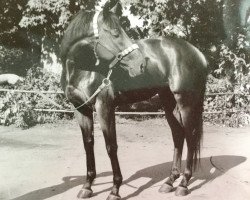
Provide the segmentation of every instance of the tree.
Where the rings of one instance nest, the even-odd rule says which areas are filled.
[[[30,44],[27,39],[27,35],[25,31],[19,27],[19,23],[22,18],[22,14],[26,4],[27,0],[19,0],[17,4],[15,0],[4,0],[1,2],[0,13],[0,69],[0,73],[5,73],[7,72],[12,73],[16,73],[20,75],[25,75],[26,67],[31,64],[31,56],[29,56],[30,50]]]
[[[68,22],[71,17],[82,8],[90,9],[94,7],[96,1],[86,0],[79,0],[75,1],[71,0],[21,0],[17,2],[14,0],[4,0],[1,2],[0,15],[0,46],[1,50],[0,57],[0,73],[9,72],[24,75],[26,70],[33,65],[41,66],[41,59],[44,58],[49,59],[49,52],[58,52],[59,41]]]
[[[94,7],[96,1],[86,0],[75,0],[77,1],[69,0],[29,0],[25,10],[21,21],[20,22],[20,26],[24,28],[29,32],[29,36],[31,40],[41,46],[42,46],[43,54],[46,58],[49,52],[58,52],[59,43],[65,29],[71,17],[81,9],[84,8],[89,9]]]

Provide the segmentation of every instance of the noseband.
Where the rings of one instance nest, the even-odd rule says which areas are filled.
[[[115,56],[115,57],[111,63],[109,65],[109,69],[112,69],[118,65],[122,59],[133,51],[140,48],[139,47],[137,44],[133,44],[129,47],[120,52],[116,55],[111,51],[104,45],[101,43],[100,43],[99,39],[98,22],[98,17],[100,13],[100,11],[97,11],[94,16],[93,19],[93,27],[95,39],[96,39],[94,47],[94,53],[97,60],[95,65],[98,66],[100,62],[100,61],[97,54],[96,49],[97,49],[97,45],[99,44],[105,48]]]

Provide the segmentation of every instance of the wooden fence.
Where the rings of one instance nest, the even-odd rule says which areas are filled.
[[[60,106],[51,99],[44,95],[53,94],[65,94],[61,91],[47,91],[29,90],[10,89],[6,89],[0,88],[0,92],[22,93],[30,93],[37,94],[41,96],[52,104],[59,107]],[[163,115],[166,113],[162,112],[116,112],[116,115],[141,115],[152,116]],[[58,109],[34,109],[35,111],[42,112],[57,112],[68,113],[72,113],[75,111],[70,110]],[[226,93],[206,93],[205,96],[220,96],[237,95],[241,95],[241,93],[235,93],[230,92]],[[226,111],[215,111],[211,112],[202,112],[205,114],[218,114],[223,113]],[[233,113],[244,112],[241,110],[237,110],[229,111],[227,110],[226,112]],[[244,95],[246,96],[250,96],[250,95]]]

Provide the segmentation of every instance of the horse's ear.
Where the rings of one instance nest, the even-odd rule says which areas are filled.
[[[122,7],[119,1],[116,3],[116,4],[110,11],[114,13],[119,17],[122,15]]]
[[[119,17],[122,15],[122,7],[119,1],[120,0],[110,0],[106,2],[104,6],[103,12],[104,18],[108,16],[110,13],[111,12],[115,14]]]

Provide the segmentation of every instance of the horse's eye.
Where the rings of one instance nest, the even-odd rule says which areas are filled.
[[[112,29],[111,31],[111,35],[115,37],[119,37],[120,33],[118,29]]]

